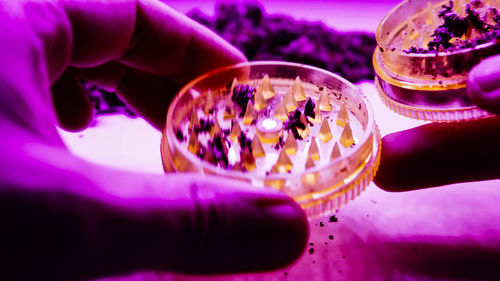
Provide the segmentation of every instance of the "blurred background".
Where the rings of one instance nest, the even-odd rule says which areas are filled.
[[[392,0],[381,1],[371,0],[350,1],[330,0],[315,0],[305,1],[289,0],[291,1],[277,0],[245,1],[240,0],[232,1],[204,1],[200,0],[188,1],[183,1],[161,0],[180,12],[186,13],[194,8],[199,8],[211,16],[215,15],[218,6],[222,4],[233,4],[240,6],[250,3],[258,5],[265,11],[270,14],[278,14],[291,16],[297,20],[320,21],[333,28],[343,31],[368,31],[374,33],[380,20],[388,11],[400,1]]]

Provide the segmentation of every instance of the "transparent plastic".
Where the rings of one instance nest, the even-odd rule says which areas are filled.
[[[376,74],[375,82],[382,99],[386,105],[399,114],[412,118],[432,121],[445,122],[475,119],[486,117],[489,113],[476,107],[467,96],[466,89],[467,74],[472,67],[488,56],[500,53],[500,42],[495,40],[467,48],[431,53],[411,53],[405,52],[410,46],[425,47],[429,40],[434,28],[443,22],[437,16],[443,5],[447,5],[449,1],[439,1],[435,0],[423,1],[405,0],[390,11],[381,22],[377,30],[376,37],[378,45],[373,56],[373,63]],[[482,6],[497,5],[492,2]]]
[[[283,62],[250,62],[219,69],[201,76],[184,87],[171,104],[167,116],[167,120],[162,139],[161,150],[163,165],[166,172],[192,172],[214,175],[248,182],[259,188],[272,188],[280,190],[293,197],[306,211],[309,217],[326,215],[359,194],[370,183],[378,168],[380,157],[380,134],[374,121],[373,112],[367,100],[355,86],[341,77],[327,71],[306,65]],[[227,136],[236,121],[251,140],[257,137],[256,126],[262,118],[274,118],[273,113],[296,80],[300,76],[306,97],[312,99],[319,106],[321,95],[324,100],[328,94],[332,111],[321,111],[322,119],[328,121],[333,137],[317,139],[322,123],[308,122],[309,133],[302,139],[297,139],[297,150],[292,139],[287,146],[287,151],[274,143],[258,142],[258,151],[266,157],[255,157],[255,169],[235,169],[231,164],[226,167],[211,162],[189,150],[188,135],[194,133],[188,129],[193,112],[201,112],[208,99],[207,92],[215,96],[215,109],[210,118],[215,118]],[[224,103],[232,93],[229,86],[235,77],[239,83],[258,88],[266,73],[269,77],[271,84],[274,88],[275,96],[267,99],[267,108],[258,111],[254,116],[257,122],[246,125],[242,123],[243,116],[239,114],[232,120],[225,120],[217,111],[226,107],[217,107],[217,103]],[[348,123],[336,124],[336,118],[343,104],[347,113]],[[287,130],[283,129],[282,136],[283,142],[293,135]],[[306,102],[302,96],[297,104],[299,110],[303,110]],[[233,142],[229,149],[236,149],[239,145]],[[312,156],[317,148],[319,153]]]

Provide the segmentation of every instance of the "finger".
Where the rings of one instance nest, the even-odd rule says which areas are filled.
[[[87,48],[83,50],[75,50],[77,58],[106,57],[117,60],[86,69],[80,69],[79,73],[108,88],[113,87],[132,108],[154,126],[159,129],[163,128],[168,105],[180,88],[196,77],[214,68],[237,63],[245,60],[244,55],[205,27],[176,12],[159,1],[139,1],[137,7],[137,15],[134,33],[125,49],[115,48],[115,54],[102,55],[97,48]],[[90,40],[93,46],[91,34],[100,31],[95,28],[85,28],[85,17],[78,11],[85,7],[71,6],[70,20],[72,14],[79,14],[76,26],[83,26],[76,29],[75,38],[81,33],[86,42]],[[79,66],[90,66],[79,62],[83,59],[79,59],[72,64]],[[95,64],[103,61],[88,59]]]
[[[244,55],[239,51],[207,28],[170,8],[162,2],[155,0],[122,0],[113,2],[89,1],[62,1],[71,23],[74,40],[71,65],[78,67],[93,67],[111,60],[117,60],[133,68],[157,75],[167,76],[180,71],[187,75],[196,76],[216,67],[227,65],[246,60]]]
[[[92,67],[106,62],[112,59],[117,58],[125,52],[131,41],[136,22],[136,16],[137,0],[95,1],[80,1],[64,0],[60,2],[70,21],[72,37],[72,51],[70,61],[71,66],[86,67]]]
[[[500,116],[481,120],[442,124],[434,123],[395,133],[385,136],[382,141],[381,161],[380,167],[375,178],[375,183],[381,188],[392,191],[402,191],[469,181],[474,181],[500,178],[500,145]]]
[[[131,68],[115,61],[112,61],[93,68],[80,69],[70,68],[74,71],[83,79],[94,83],[110,91],[116,91],[127,105],[136,113],[140,115],[154,127],[161,131],[164,128],[168,106],[175,95],[180,89],[184,82],[177,80],[172,80],[137,70]],[[155,98],[147,99],[143,98],[144,94]]]
[[[9,12],[2,22],[5,27],[3,59],[11,66],[8,71],[3,71],[2,80],[23,88],[24,98],[31,103],[39,101],[43,103],[37,111],[51,107],[48,86],[70,65],[87,68],[97,66],[113,60],[119,60],[130,68],[165,77],[169,75],[179,78],[178,82],[185,82],[212,68],[235,63],[245,59],[241,53],[207,29],[155,0],[77,1],[54,1],[45,3],[19,2],[6,6]],[[130,100],[137,101],[150,100],[157,103],[164,102],[166,93],[159,93],[155,91],[128,91],[135,96]],[[111,81],[123,77],[114,73],[101,73],[102,79],[118,86],[121,80]],[[53,123],[52,114],[44,114],[43,124]],[[151,123],[158,124],[164,122],[158,119],[161,114],[152,113],[157,119]],[[12,32],[12,26],[18,27],[24,32]],[[21,122],[32,122],[32,118],[23,117]],[[24,112],[26,117],[34,112]]]
[[[52,86],[51,89],[52,97],[57,116],[58,122],[62,128],[71,131],[79,131],[84,129],[89,126],[94,116],[94,109],[89,99],[85,93],[79,81],[70,71],[66,71]]]
[[[82,79],[95,83],[109,91],[116,91],[127,105],[136,113],[143,117],[156,128],[160,130],[164,129],[166,118],[166,114],[169,104],[182,87],[191,81],[192,77],[179,74],[168,77],[162,77],[134,69],[115,61],[110,62],[91,68],[71,68],[71,71],[77,73]],[[220,87],[220,85],[226,85],[236,77],[243,80],[248,79],[249,71],[248,67],[237,70],[212,76],[204,81],[203,87],[208,88]],[[144,95],[156,98],[145,99]]]
[[[187,76],[180,74],[167,77],[162,77],[128,67],[116,61],[111,61],[102,65],[91,68],[70,68],[83,79],[95,83],[109,91],[116,91],[127,105],[136,113],[140,115],[156,128],[162,130],[165,126],[167,109],[170,103],[183,86],[191,81],[194,77]],[[205,79],[200,87],[209,88],[220,87],[220,85],[226,85],[236,77],[243,80],[248,79],[249,72],[248,68],[244,67],[240,69],[216,75],[212,75],[210,79]],[[144,95],[155,98],[145,99]]]
[[[23,183],[24,188],[6,189],[0,195],[0,219],[3,225],[0,234],[1,255],[6,262],[1,264],[2,274],[6,279],[45,280],[80,280],[147,270],[184,272],[189,273],[224,273],[269,270],[284,266],[292,262],[302,253],[308,238],[308,223],[304,213],[292,199],[276,192],[260,190],[242,183],[230,180],[188,175],[157,176],[127,173],[97,166],[76,159],[67,152],[34,144],[22,146],[32,152],[21,160],[7,153],[0,156],[11,159],[10,167],[15,171],[39,175],[36,182],[12,173],[2,176],[3,183]],[[73,188],[66,188],[69,182]]]
[[[468,95],[475,104],[484,109],[496,114],[500,114],[500,54],[495,56],[491,57],[484,60],[470,71],[467,84]]]
[[[187,75],[194,77],[216,67],[223,66],[246,60],[242,53],[204,26],[175,11],[169,7],[158,1],[138,1],[137,20],[136,27],[132,41],[132,45],[122,57],[120,61],[132,67],[158,75],[166,76],[175,73]]]
[[[73,72],[80,78],[89,82],[91,82],[110,92],[116,91],[119,82],[123,80],[123,78],[127,71],[132,69],[116,61],[110,61],[94,67],[88,68],[78,68],[72,67],[68,68]]]
[[[127,104],[131,106],[135,112],[139,114],[158,130],[162,130],[165,124],[168,107],[171,101],[182,86],[177,81],[162,77],[150,74],[137,70],[129,69],[118,86],[117,91]],[[155,97],[150,99],[145,99],[144,95]]]
[[[163,129],[165,125],[168,106],[180,89],[192,79],[192,77],[177,77],[173,78],[157,76],[149,73],[131,68],[115,61],[111,61],[102,65],[91,68],[70,68],[80,77],[85,80],[92,82],[110,91],[116,91],[125,103],[136,113],[140,115],[154,127],[159,130]],[[144,95],[150,97],[145,99]]]

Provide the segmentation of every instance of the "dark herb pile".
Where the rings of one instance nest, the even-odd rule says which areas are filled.
[[[269,15],[259,6],[255,4],[248,4],[244,6],[232,4],[222,4],[216,7],[215,17],[209,17],[198,9],[188,12],[188,16],[208,27],[240,49],[246,55],[249,60],[275,60],[297,62],[316,66],[337,73],[352,82],[356,82],[363,79],[373,79],[372,54],[376,44],[374,34],[359,32],[339,32],[327,27],[321,22],[298,21],[291,17],[283,15]],[[133,114],[114,94],[92,86],[87,86],[92,88],[91,99],[94,103],[98,113],[122,113]]]
[[[216,8],[215,17],[209,17],[197,9],[187,12],[188,16],[210,28],[244,52],[249,60],[274,60],[298,62],[316,66],[339,74],[352,82],[356,82],[362,79],[372,79],[374,75],[372,65],[372,54],[376,45],[375,36],[369,33],[357,32],[339,32],[327,27],[321,22],[298,21],[289,16],[281,15],[267,15],[260,6],[253,4],[247,4],[243,7],[232,4],[221,4]]]
[[[466,4],[465,9],[465,14],[462,18],[453,10],[454,2],[450,0],[448,5],[443,5],[442,10],[438,13],[438,17],[443,19],[443,23],[436,28],[431,36],[432,40],[428,44],[428,49],[412,47],[405,52],[410,53],[433,53],[443,51],[451,51],[461,49],[471,48],[481,44],[495,40],[500,40],[500,13],[496,8],[490,7],[487,11],[492,17],[495,24],[488,23],[485,19],[475,8],[483,4],[479,1],[471,1],[471,4]],[[477,38],[464,40],[459,39],[464,35],[472,31],[474,29],[481,35]]]

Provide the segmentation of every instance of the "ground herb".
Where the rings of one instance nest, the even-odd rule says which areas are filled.
[[[251,147],[252,140],[246,136],[247,135],[243,132],[241,132],[238,138],[238,139],[240,146],[241,150],[239,151],[243,152],[245,149],[245,147],[249,149],[250,152],[252,152],[252,145]]]
[[[315,111],[314,113],[315,104],[310,97],[309,97],[306,102],[304,110],[304,115],[307,117],[315,118]]]
[[[284,147],[285,143],[283,136],[280,136],[277,143],[276,144],[274,148],[277,150],[279,150]]]
[[[329,217],[329,222],[337,222],[338,220],[338,218],[334,215],[333,215]]]
[[[249,85],[243,84],[236,84],[233,89],[232,97],[231,98],[233,102],[237,104],[240,108],[241,110],[240,117],[243,117],[245,113],[248,102],[254,98],[255,88]]]
[[[220,134],[216,134],[213,139],[208,142],[208,148],[206,149],[209,149],[213,158],[212,160],[213,164],[219,164],[222,166],[227,168],[229,163],[226,151],[227,151],[226,147],[225,149],[226,141],[222,135]]]
[[[407,50],[403,51],[407,53],[432,53],[444,51],[451,51],[459,49],[471,48],[476,46],[496,39],[500,39],[500,16],[496,8],[491,8],[487,11],[495,15],[494,20],[496,24],[492,25],[483,20],[479,12],[472,7],[480,5],[480,1],[475,1],[471,4],[466,4],[465,9],[465,14],[462,18],[453,10],[454,2],[450,0],[448,5],[442,5],[442,9],[438,12],[438,17],[443,19],[443,23],[436,28],[431,36],[432,40],[428,44],[428,49],[412,46]],[[472,29],[476,30],[482,35],[474,39],[462,40],[461,37]]]
[[[213,120],[205,119],[200,119],[199,122],[199,126],[197,123],[194,127],[194,131],[198,134],[204,132],[209,132],[214,125],[214,121]]]
[[[184,142],[184,136],[182,132],[179,128],[176,128],[175,131],[175,135],[178,140],[182,142],[183,140]]]
[[[302,139],[298,131],[298,129],[304,130],[306,128],[306,124],[302,123],[300,119],[302,112],[298,109],[296,109],[293,113],[291,112],[288,117],[290,118],[288,120],[284,122],[284,129],[287,130],[291,130],[294,136],[297,140]]]

